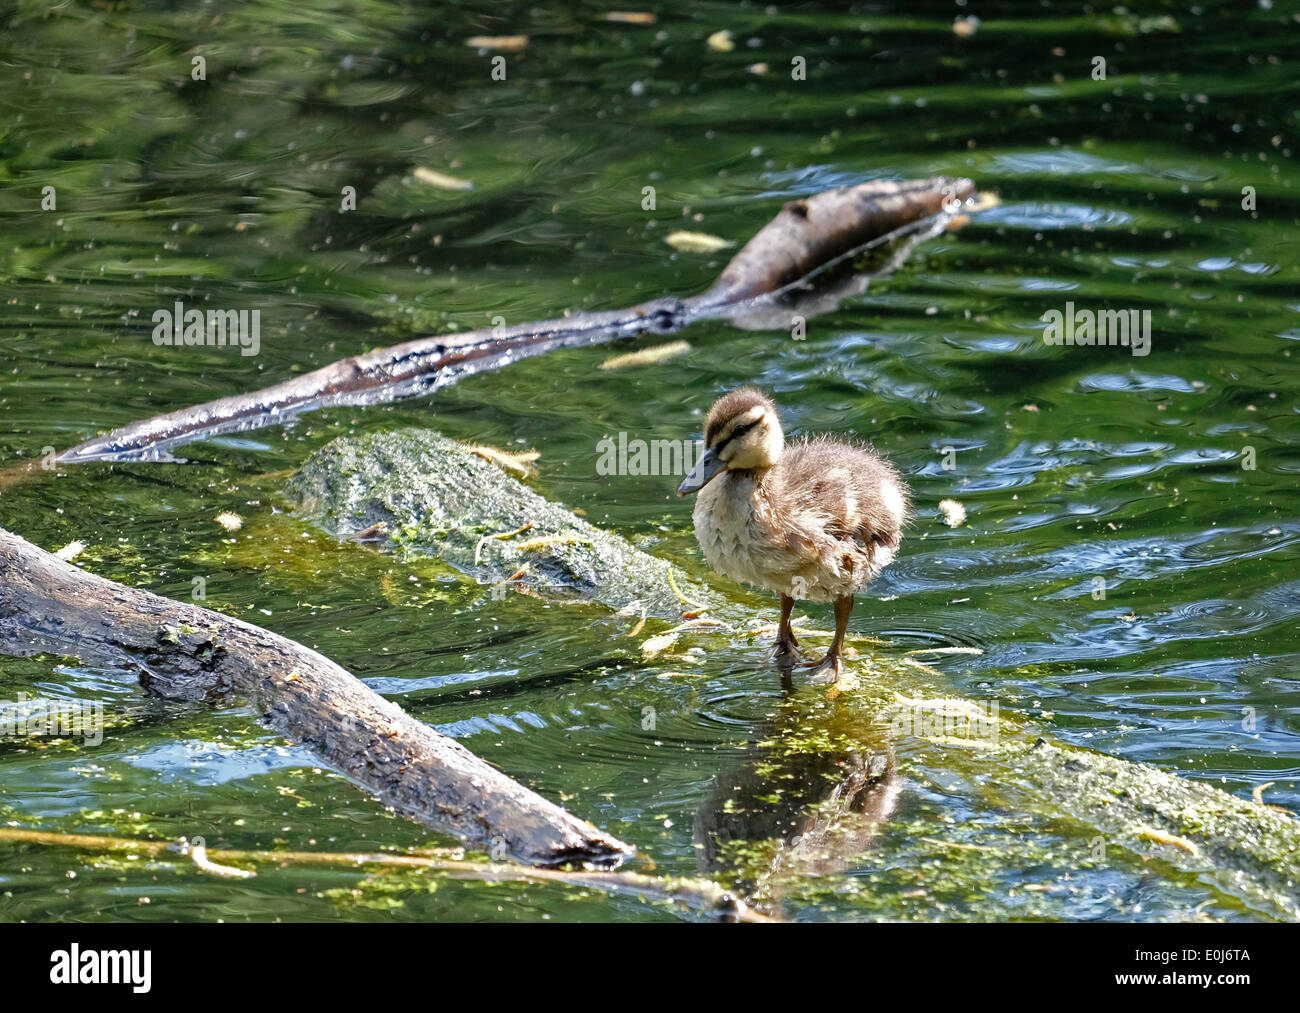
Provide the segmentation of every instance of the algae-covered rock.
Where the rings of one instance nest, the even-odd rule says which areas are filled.
[[[669,581],[696,601],[722,599],[691,581],[669,563],[637,550],[621,537],[599,529],[562,506],[550,502],[465,447],[430,430],[408,429],[336,440],[314,454],[283,490],[303,517],[335,534],[348,536],[382,524],[394,546],[434,555],[482,582],[496,584],[509,580],[516,587],[530,587],[547,594],[579,596],[619,609],[636,602],[651,615],[678,617],[683,609]]]

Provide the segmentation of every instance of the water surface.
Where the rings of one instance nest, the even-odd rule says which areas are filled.
[[[684,677],[640,658],[623,622],[590,608],[492,596],[434,565],[344,548],[276,513],[272,479],[336,436],[417,423],[459,439],[541,451],[537,490],[703,574],[675,478],[597,474],[598,443],[605,434],[691,439],[717,393],[750,382],[774,392],[791,432],[855,433],[871,440],[910,477],[918,512],[899,559],[859,602],[851,627],[895,646],[973,646],[984,653],[937,656],[951,691],[1041,723],[1061,739],[1212,782],[1241,797],[1268,782],[1267,801],[1300,807],[1300,570],[1297,115],[1297,16],[1291,4],[1085,15],[1061,5],[1002,3],[966,38],[952,32],[953,4],[764,7],[661,3],[654,26],[602,22],[600,4],[446,4],[289,7],[197,4],[17,5],[0,41],[0,296],[0,459],[31,458],[154,413],[267,385],[357,352],[417,336],[621,306],[705,287],[730,255],[676,253],[663,238],[680,227],[743,243],[788,199],[859,180],[962,174],[1001,194],[1001,206],[918,249],[904,269],[810,326],[805,340],[708,321],[689,329],[689,355],[640,370],[600,372],[609,347],[554,353],[401,405],[312,413],[296,425],[191,445],[187,465],[87,465],[0,492],[0,524],[50,550],[80,539],[93,572],[180,599],[204,576],[210,604],[315,647],[505,771],[639,847],[663,874],[695,872],[694,820],[782,714],[783,695],[763,648],[711,653]],[[211,846],[351,849],[427,845],[431,839],[263,728],[244,709],[175,709],[146,701],[128,672],[0,658],[0,694],[99,700],[126,723],[99,746],[0,744],[0,818],[20,826],[144,836],[204,836]],[[924,766],[904,782],[895,819],[853,869],[812,884],[785,912],[793,918],[1256,918],[1196,880],[1150,889],[1135,855],[1111,868],[1081,868],[1071,827],[1026,827],[994,798]],[[7,919],[671,919],[638,901],[554,887],[422,882],[357,892],[362,873],[287,870],[232,884],[183,869],[8,846],[0,850],[0,917]],[[150,314],[176,302],[262,312],[261,353],[155,347]],[[1042,315],[1065,306],[1151,311],[1151,352],[1045,345]],[[996,896],[943,886],[944,852],[918,843],[956,825],[996,850]],[[494,82],[491,56],[465,39],[527,33]],[[419,165],[473,181],[473,190],[438,190],[411,177]],[[960,499],[969,522],[946,528],[936,505]],[[213,522],[226,509],[246,522],[233,536]],[[705,38],[726,28],[735,48],[711,51]],[[1024,881],[1058,884],[1056,893],[1017,893]],[[356,188],[356,211],[340,212],[343,187]],[[39,211],[45,186],[55,187],[57,210]]]

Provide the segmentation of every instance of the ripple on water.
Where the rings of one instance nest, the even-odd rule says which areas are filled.
[[[188,739],[161,743],[124,759],[132,766],[156,772],[162,784],[179,780],[207,786],[213,786],[252,778],[279,770],[313,765],[314,761],[310,753],[301,746],[267,745],[240,748],[196,740]]]
[[[1131,213],[1115,208],[1070,204],[1039,204],[1017,203],[1003,205],[990,211],[981,221],[1018,227],[1038,229],[1053,229],[1086,226],[1093,228],[1129,226],[1135,221]],[[1054,281],[1052,287],[1061,286],[1061,281]]]
[[[1083,393],[1095,391],[1136,393],[1150,391],[1167,391],[1186,394],[1199,393],[1202,388],[1198,388],[1194,382],[1173,374],[1147,374],[1134,369],[1123,373],[1090,373],[1080,378],[1077,382],[1078,390]]]

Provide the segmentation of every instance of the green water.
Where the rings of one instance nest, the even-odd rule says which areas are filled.
[[[961,645],[984,653],[939,656],[950,690],[1039,722],[1058,738],[1210,781],[1239,796],[1272,781],[1266,801],[1300,807],[1299,633],[1300,255],[1294,157],[1300,118],[1300,12],[1278,0],[1269,6],[1159,4],[1094,13],[1051,3],[1000,3],[967,39],[952,33],[953,4],[778,7],[658,3],[652,27],[599,21],[602,4],[358,4],[280,5],[21,3],[0,12],[0,460],[28,459],[157,412],[264,386],[359,351],[426,334],[619,306],[706,287],[730,255],[676,253],[663,238],[678,227],[744,242],[789,198],[865,179],[964,175],[1001,194],[1001,206],[919,249],[901,271],[809,326],[806,341],[711,321],[688,330],[689,355],[639,370],[600,372],[610,347],[558,353],[465,381],[422,402],[308,414],[297,425],[187,446],[188,465],[86,465],[0,491],[0,525],[52,550],[79,539],[94,573],[180,599],[205,577],[209,604],[313,646],[505,771],[640,848],[662,874],[696,873],[692,825],[770,729],[783,695],[761,645],[709,654],[684,678],[640,657],[622,622],[520,596],[499,601],[450,574],[344,547],[275,513],[274,478],[338,435],[419,423],[458,439],[541,451],[536,490],[702,574],[676,478],[597,474],[601,436],[692,439],[717,392],[754,382],[777,396],[790,431],[856,433],[871,440],[909,475],[918,510],[899,559],[858,603],[851,628],[907,648]],[[440,844],[260,726],[245,709],[179,709],[146,700],[127,671],[0,657],[0,695],[98,700],[123,723],[100,744],[0,742],[0,821],[43,829],[206,839],[210,847],[365,849]],[[928,767],[906,779],[893,822],[851,870],[810,883],[785,914],[810,920],[885,917],[1255,918],[1195,878],[1155,889],[1139,857],[1081,869],[1076,827],[1025,823],[990,795]],[[289,869],[234,883],[181,868],[0,844],[0,919],[672,919],[661,908],[565,888],[420,880],[392,890],[361,889],[363,872]],[[261,352],[154,346],[150,316],[176,302],[261,311]],[[1041,315],[1075,306],[1152,311],[1151,352],[1044,345]],[[953,885],[910,900],[919,881],[943,879],[943,850],[918,857],[918,840],[984,840],[997,897]],[[528,34],[497,82],[468,37]],[[474,181],[472,190],[440,190],[410,178],[417,165]],[[960,499],[969,523],[944,527],[936,504]],[[227,509],[245,518],[233,536],[213,521]],[[730,29],[735,49],[710,51],[707,36]],[[1069,882],[1032,896],[1018,885]]]

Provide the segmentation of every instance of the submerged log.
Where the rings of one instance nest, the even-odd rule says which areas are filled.
[[[261,390],[222,398],[139,421],[76,445],[57,456],[58,463],[71,464],[93,461],[169,461],[174,447],[202,438],[281,424],[301,413],[329,406],[371,404],[427,394],[469,375],[501,368],[518,360],[560,348],[585,346],[645,333],[672,334],[697,319],[753,314],[762,302],[869,244],[914,233],[937,218],[951,219],[976,190],[970,179],[937,178],[902,182],[877,181],[825,192],[790,203],[735,256],[709,291],[687,299],[665,297],[623,310],[575,314],[561,319],[419,339],[346,359]]]
[[[134,668],[146,690],[166,699],[215,702],[233,694],[245,698],[272,728],[298,743],[399,813],[437,831],[531,865],[589,864],[598,867],[614,867],[635,850],[522,786],[464,748],[380,696],[332,661],[286,638],[228,616],[112,582],[83,571],[0,528],[0,652],[21,656],[48,653]]]
[[[908,657],[874,649],[847,668],[862,677],[858,687],[798,687],[759,735],[765,740],[738,769],[719,771],[716,790],[695,816],[702,872],[754,885],[756,904],[797,896],[803,882],[858,864],[892,814],[900,777],[940,771],[972,786],[970,799],[978,802],[981,784],[997,786],[996,810],[1011,806],[1031,821],[1015,829],[1019,840],[1069,823],[1085,841],[1101,836],[1111,845],[1115,872],[1143,878],[1163,873],[1175,891],[1186,874],[1273,919],[1300,919],[1300,823],[1294,816],[1157,768],[1049,740],[1048,733],[1013,715],[992,716],[978,741],[931,736],[927,720],[904,721],[907,747],[895,756],[887,729],[903,714],[940,714],[971,703],[937,696],[944,675]],[[385,520],[405,552],[425,552],[483,581],[506,581],[532,552],[507,549],[515,540],[540,539],[538,567],[510,584],[540,594],[581,595],[614,607],[627,601],[654,618],[644,625],[643,643],[620,639],[645,665],[656,666],[687,643],[732,653],[742,651],[762,618],[752,606],[702,587],[677,566],[643,552],[613,533],[600,531],[459,446],[423,429],[337,440],[316,452],[287,490],[301,517],[344,536]],[[1003,865],[977,862],[981,846],[956,840],[965,834],[979,841],[983,823],[973,819],[966,824],[942,825],[946,866],[999,915],[1016,915],[1018,902],[1007,895]],[[481,538],[528,516],[537,526],[506,539],[492,538],[475,553]],[[697,612],[706,605],[709,618],[681,622],[683,611]],[[675,596],[674,586],[692,600],[688,605]],[[566,545],[565,533],[581,535]]]
[[[482,582],[563,599],[582,599],[665,620],[679,619],[684,608],[707,607],[722,616],[735,609],[725,598],[676,569],[543,497],[466,448],[429,429],[405,429],[332,442],[313,454],[282,490],[298,516],[345,538],[382,528],[384,539],[435,553],[444,562]],[[742,766],[719,775],[716,789],[695,815],[700,873],[731,878],[738,891],[761,891],[766,902],[780,897],[781,883],[803,875],[824,875],[847,869],[863,854],[891,811],[899,783],[888,746],[848,727],[826,728],[827,716],[809,718],[806,707],[785,701],[778,719],[757,736],[772,743],[755,749]],[[736,861],[733,845],[748,859],[752,842],[769,842],[770,861],[761,869]],[[811,721],[821,730],[812,749],[799,727]]]
[[[721,606],[726,600],[678,571],[670,564],[636,549],[620,536],[597,527],[562,506],[549,501],[461,445],[431,430],[408,429],[331,442],[310,457],[282,490],[299,515],[334,534],[348,537],[382,526],[384,539],[436,553],[443,561],[482,582],[538,591],[551,596],[594,600],[616,610],[632,604],[661,619],[679,616],[683,606],[673,587],[696,601]]]

